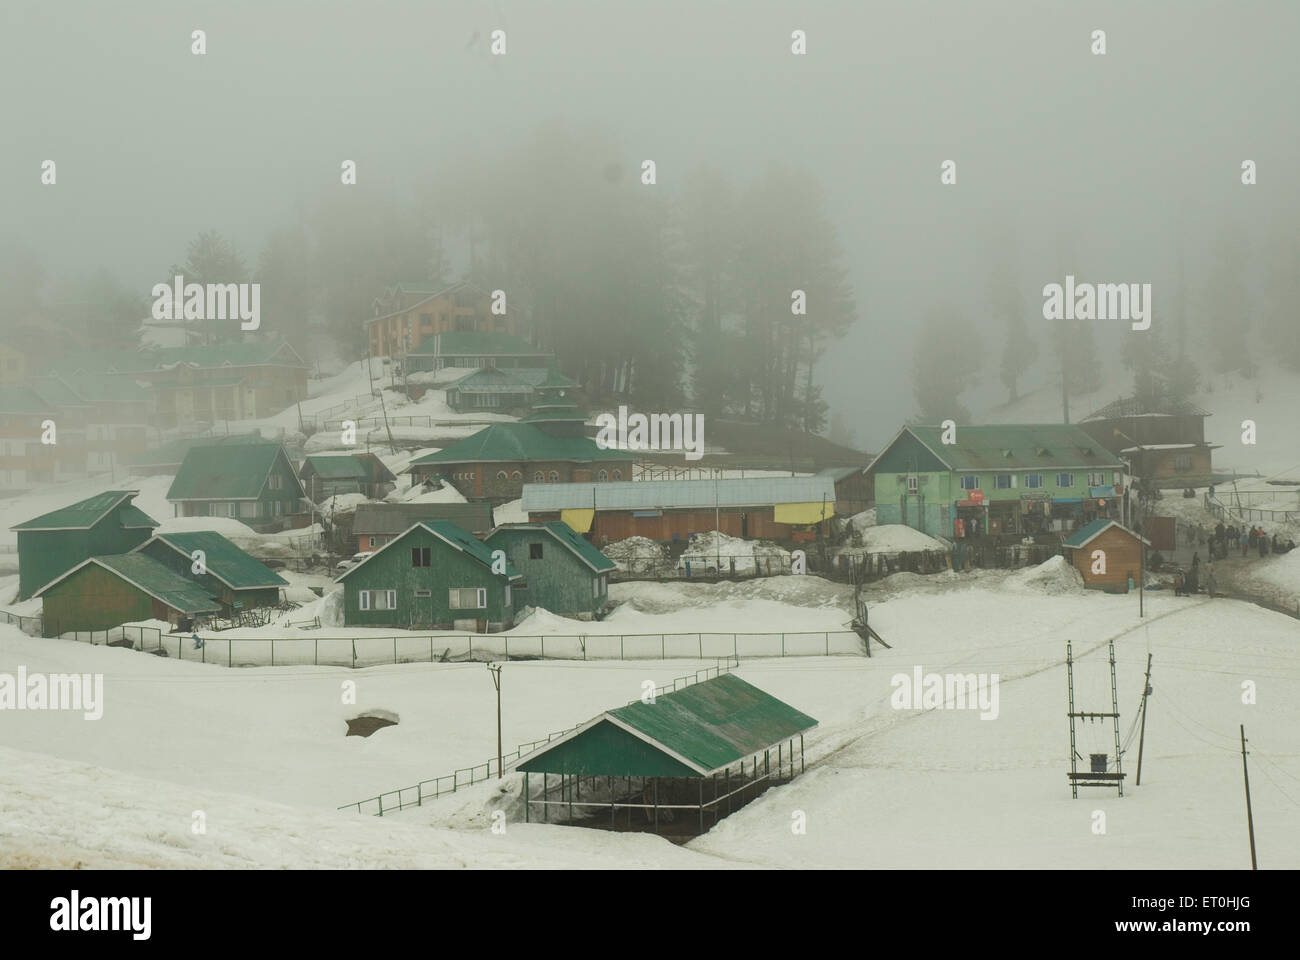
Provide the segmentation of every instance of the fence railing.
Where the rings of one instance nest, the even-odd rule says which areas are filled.
[[[52,625],[51,635],[59,638],[98,645],[128,645],[139,651],[156,651],[162,648],[162,636],[161,629],[144,625],[123,625],[96,631],[69,631],[57,632],[57,625]]]
[[[567,735],[583,725],[579,724],[567,729],[548,734],[546,738],[518,745],[515,750],[503,755],[500,759],[494,757],[484,763],[456,770],[451,774],[423,780],[414,785],[394,790],[360,801],[339,806],[338,810],[353,809],[362,814],[373,806],[372,816],[380,816],[410,807],[421,806],[425,798],[432,800],[466,786],[492,778],[495,768],[501,776],[501,771],[538,748]],[[728,672],[739,664],[738,658],[720,658],[715,665],[675,679],[661,687],[656,687],[655,696],[660,696]]]
[[[7,611],[0,611],[0,622],[8,624],[17,624],[21,632],[40,636],[42,624],[42,616],[27,616],[15,614]]]
[[[859,636],[849,629],[825,631],[783,632],[697,632],[593,635],[437,634],[409,634],[380,637],[272,637],[238,638],[205,635],[196,647],[191,634],[160,634],[153,646],[140,649],[161,650],[177,659],[235,667],[270,666],[333,666],[357,668],[403,663],[458,662],[498,659],[625,660],[738,658],[860,655],[863,650]]]
[[[1232,499],[1243,498],[1242,504],[1232,503],[1225,503],[1217,496],[1211,497],[1207,492],[1204,496],[1204,504],[1207,510],[1218,519],[1227,522],[1251,522],[1255,521],[1285,523],[1293,523],[1300,522],[1300,508],[1293,510],[1277,510],[1249,506],[1251,494],[1259,494],[1260,498],[1252,501],[1258,503],[1270,502],[1276,504],[1279,500],[1279,495],[1259,491],[1232,495]],[[1270,499],[1264,500],[1264,495]]]

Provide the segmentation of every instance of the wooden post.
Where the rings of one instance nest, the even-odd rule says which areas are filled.
[[[529,773],[525,771],[524,786],[525,808],[525,823],[530,822],[530,814],[531,800],[529,788]]]
[[[1252,866],[1252,870],[1258,870],[1253,829],[1253,819],[1250,796],[1247,764],[1246,741],[1243,724],[1240,728],[1241,732],[1242,757],[1243,761],[1243,773],[1245,788],[1248,823],[1248,828]]]

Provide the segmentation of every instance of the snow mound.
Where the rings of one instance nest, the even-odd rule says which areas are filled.
[[[615,562],[620,571],[635,573],[651,573],[667,562],[667,551],[665,546],[647,538],[635,536],[610,543],[601,548],[603,553]]]
[[[320,513],[327,517],[337,514],[353,513],[359,505],[371,502],[369,498],[360,493],[347,493],[332,496],[323,501],[318,508]]]
[[[790,553],[771,542],[736,538],[719,531],[708,531],[693,538],[689,546],[679,559],[677,567],[682,570],[689,561],[693,567],[716,568],[730,572],[733,559],[735,573],[752,573],[757,568],[785,571],[790,570]]]
[[[527,522],[529,518],[527,512],[523,510],[521,498],[506,503],[494,508],[494,523],[498,525],[505,523],[516,523]]]
[[[862,548],[869,553],[892,553],[916,551],[942,551],[948,549],[947,544],[908,526],[897,524],[867,527],[861,531]]]
[[[1083,580],[1078,571],[1062,555],[1057,555],[1038,565],[1018,571],[1008,576],[1005,581],[1005,587],[1016,592],[1030,592],[1048,594],[1064,594],[1079,593],[1084,590]]]
[[[233,517],[173,517],[161,521],[154,533],[171,533],[209,531],[218,533],[240,546],[246,543],[257,543],[262,536],[248,526]]]

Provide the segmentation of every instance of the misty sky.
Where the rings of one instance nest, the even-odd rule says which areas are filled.
[[[57,277],[104,267],[147,294],[198,231],[215,227],[254,261],[270,230],[290,219],[297,206],[330,189],[397,192],[468,151],[506,149],[550,119],[604,127],[623,145],[622,161],[657,160],[660,189],[705,162],[747,179],[773,162],[801,165],[820,178],[857,295],[860,324],[822,363],[826,398],[857,427],[858,445],[874,451],[916,408],[906,381],[916,321],[929,304],[949,304],[986,345],[984,399],[996,399],[1001,322],[989,320],[988,282],[1001,261],[1014,269],[1032,319],[1041,307],[1041,286],[1071,272],[1102,282],[1152,282],[1159,323],[1181,247],[1195,296],[1198,265],[1222,224],[1234,224],[1259,246],[1297,229],[1300,2],[841,2],[469,2],[80,2],[6,0],[0,12],[0,243],[25,242]],[[342,159],[358,161],[358,186],[338,186]],[[508,56],[488,55],[488,33],[507,30]],[[1241,160],[1259,163],[1259,186],[1240,186]],[[790,32],[808,31],[808,56],[790,55]],[[40,186],[40,162],[58,162],[58,186]],[[957,161],[958,185],[940,186],[939,163]],[[1089,33],[1106,29],[1108,55],[1091,56]],[[208,54],[192,56],[190,32],[207,30]],[[1121,326],[1099,330],[1103,355]],[[1026,386],[1050,379],[1044,363]]]

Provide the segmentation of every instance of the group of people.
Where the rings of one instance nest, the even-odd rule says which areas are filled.
[[[1184,573],[1180,572],[1175,575],[1174,586],[1176,596],[1194,595],[1200,592],[1201,561],[1198,553],[1194,553],[1190,569]],[[1212,561],[1205,563],[1206,583],[1206,591],[1212,598],[1217,592],[1217,583]]]
[[[1233,526],[1225,526],[1221,521],[1216,527],[1209,543],[1212,559],[1226,559],[1230,548],[1235,551],[1239,550],[1244,559],[1253,549],[1262,558],[1271,554],[1285,554],[1296,547],[1294,540],[1281,541],[1275,532],[1271,537],[1261,528],[1252,526],[1244,529]]]

